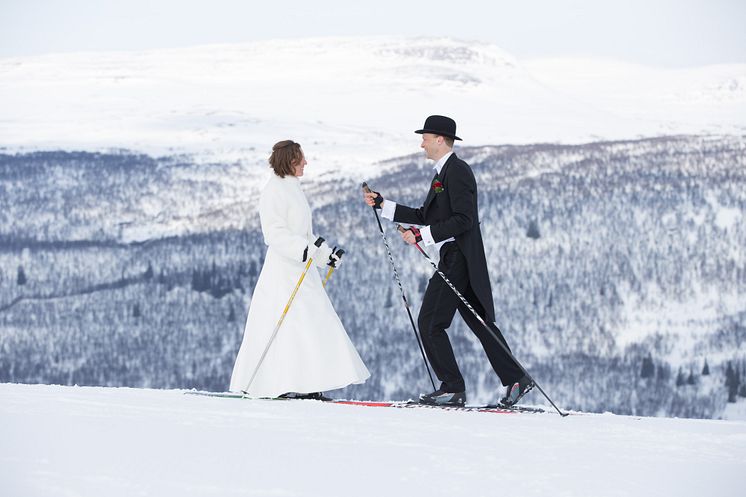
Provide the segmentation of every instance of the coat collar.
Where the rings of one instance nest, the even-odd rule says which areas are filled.
[[[447,153],[436,162],[433,167],[436,172],[436,173],[440,175],[440,173],[445,164],[450,158],[454,153],[452,150],[451,151]]]
[[[455,153],[451,152],[447,159],[440,169],[437,173],[438,178],[442,181],[444,181],[449,165],[453,163],[457,159],[458,159]]]

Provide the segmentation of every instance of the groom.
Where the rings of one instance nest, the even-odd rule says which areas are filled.
[[[364,198],[366,203],[382,210],[381,215],[393,221],[421,226],[421,230],[413,226],[402,234],[403,241],[410,244],[421,243],[440,252],[439,268],[489,326],[506,348],[507,344],[499,329],[494,324],[495,316],[491,289],[479,221],[477,187],[474,175],[469,165],[457,157],[453,150],[454,140],[461,140],[456,134],[455,120],[444,116],[434,115],[427,118],[423,128],[414,132],[422,135],[422,146],[428,159],[433,160],[435,173],[423,205],[418,208],[407,207],[383,198],[378,192],[366,193]],[[435,405],[462,405],[466,404],[465,383],[458,366],[446,331],[450,326],[456,310],[479,339],[495,372],[506,387],[505,395],[499,401],[504,405],[513,405],[534,386],[533,382],[448,286],[438,274],[434,274],[428,283],[418,318],[418,324],[426,354],[441,384],[434,392],[420,395],[420,402]]]

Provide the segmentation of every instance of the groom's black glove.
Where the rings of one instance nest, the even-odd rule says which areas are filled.
[[[367,194],[373,193],[377,196],[372,199],[374,203],[373,207],[377,209],[381,209],[383,204],[384,200],[383,196],[378,192],[371,190],[366,181],[362,185],[363,191]]]

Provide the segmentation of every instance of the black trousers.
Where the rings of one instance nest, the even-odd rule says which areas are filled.
[[[448,392],[458,392],[465,391],[465,383],[457,364],[451,344],[446,331],[450,326],[457,309],[465,322],[480,341],[494,370],[503,384],[507,385],[519,380],[523,375],[522,370],[497,342],[439,275],[435,273],[431,278],[426,289],[418,319],[418,324],[424,348],[433,370],[441,382],[441,389]],[[442,246],[439,268],[482,318],[505,346],[510,350],[500,330],[494,324],[487,321],[483,308],[470,286],[465,257],[454,241]]]

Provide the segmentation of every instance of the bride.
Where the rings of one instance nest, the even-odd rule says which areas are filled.
[[[354,383],[363,383],[370,375],[343,327],[323,287],[318,271],[312,269],[307,272],[271,344],[270,339],[310,257],[321,268],[331,264],[339,265],[341,253],[334,252],[312,232],[311,211],[299,180],[307,163],[300,145],[290,140],[275,143],[269,162],[273,171],[261,194],[259,205],[260,222],[267,249],[265,260],[253,293],[242,342],[231,377],[230,390],[255,397],[297,396],[307,398],[323,398],[321,392],[341,388]]]

